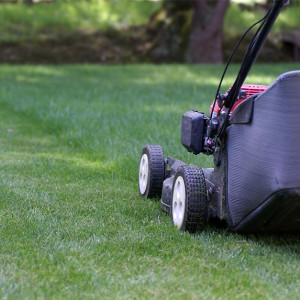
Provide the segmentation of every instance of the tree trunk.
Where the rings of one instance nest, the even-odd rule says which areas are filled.
[[[155,62],[180,62],[184,61],[186,47],[187,47],[192,17],[192,0],[177,1],[171,0],[164,0],[162,7],[152,15],[148,24],[148,30],[150,33],[151,47],[149,52]]]
[[[222,31],[223,19],[230,0],[187,0],[181,1],[165,0],[161,9],[152,16],[149,23],[149,30],[152,35],[152,45],[149,51],[153,59],[158,62],[175,62],[202,63],[222,63]]]
[[[229,0],[217,0],[213,1],[199,0],[193,1],[194,13],[188,48],[186,54],[186,61],[190,63],[222,63],[223,59],[222,46],[222,35],[223,19],[227,8],[229,4]]]

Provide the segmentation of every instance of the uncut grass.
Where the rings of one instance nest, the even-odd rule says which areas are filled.
[[[182,113],[191,108],[208,112],[223,67],[209,66],[190,67],[186,66],[70,66],[53,67],[39,66],[0,66],[0,158],[1,162],[0,177],[0,238],[0,296],[9,298],[22,297],[96,298],[139,298],[143,297],[164,298],[197,298],[201,297],[220,298],[299,298],[300,290],[300,246],[299,235],[238,235],[218,226],[209,226],[201,233],[194,235],[180,233],[172,224],[169,217],[162,212],[158,201],[142,199],[138,194],[137,175],[140,153],[144,144],[160,143],[165,153],[193,164],[212,166],[211,158],[188,154],[180,144],[180,122]],[[281,73],[294,69],[299,69],[300,65],[256,65],[248,79],[248,83],[269,84]],[[238,67],[234,65],[224,83],[224,90],[232,83]]]

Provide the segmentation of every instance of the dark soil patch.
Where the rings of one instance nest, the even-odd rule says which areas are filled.
[[[284,43],[277,39],[271,36],[265,43],[257,59],[258,62],[264,62],[268,63],[275,62],[290,62],[294,61],[294,56],[292,51],[288,51]],[[224,38],[223,42],[223,46],[224,56],[227,60],[230,56],[234,47],[237,43],[240,37],[234,37],[230,38]],[[241,62],[243,59],[249,44],[251,40],[251,37],[246,37],[244,41],[241,44],[233,60],[235,62]]]
[[[38,35],[36,39],[19,42],[10,42],[0,41],[0,63],[42,63],[49,64],[72,63],[130,63],[143,61],[147,60],[144,53],[146,43],[144,39],[140,38],[143,34],[143,28],[136,27],[129,30],[115,31],[111,30],[106,32],[101,31],[93,33],[78,32],[71,34],[66,34],[54,35],[50,33],[43,33],[43,35]]]
[[[175,57],[164,60],[156,56],[151,53],[154,43],[154,38],[156,33],[151,32],[144,26],[140,26],[121,30],[99,31],[94,33],[78,32],[71,34],[62,33],[58,35],[50,32],[41,32],[36,38],[26,41],[14,42],[0,41],[0,63],[9,63],[18,64],[27,63],[50,64],[73,63],[92,63],[107,64],[149,62],[157,63],[170,62],[183,62],[181,57],[177,58]],[[272,62],[293,61],[293,53],[288,51],[284,51],[281,45],[268,41],[259,57],[259,61]],[[239,37],[233,38],[224,38],[224,58],[227,60]],[[241,61],[245,52],[248,42],[247,40],[241,47],[234,60],[237,62]]]

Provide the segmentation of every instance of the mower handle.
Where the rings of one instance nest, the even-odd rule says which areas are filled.
[[[289,5],[290,4],[290,0],[274,0],[274,2],[283,2],[283,6]]]
[[[242,63],[240,70],[234,83],[224,102],[224,106],[230,111],[234,104],[240,92],[241,87],[244,82],[264,43],[275,21],[283,6],[288,5],[290,0],[274,0],[274,3],[269,10],[267,14],[263,23],[257,33],[252,40],[248,48]]]

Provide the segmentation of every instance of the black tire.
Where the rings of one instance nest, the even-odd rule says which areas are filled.
[[[180,166],[175,175],[172,191],[171,217],[173,224],[177,226],[180,230],[192,233],[203,230],[207,222],[207,195],[205,179],[203,171],[200,167],[184,165],[186,166]]]
[[[141,156],[140,162],[139,173],[139,191],[142,196],[149,198],[160,197],[162,193],[162,188],[163,182],[165,178],[165,165],[163,151],[160,145],[146,145],[143,149]],[[143,162],[148,161],[147,168],[143,169]]]

